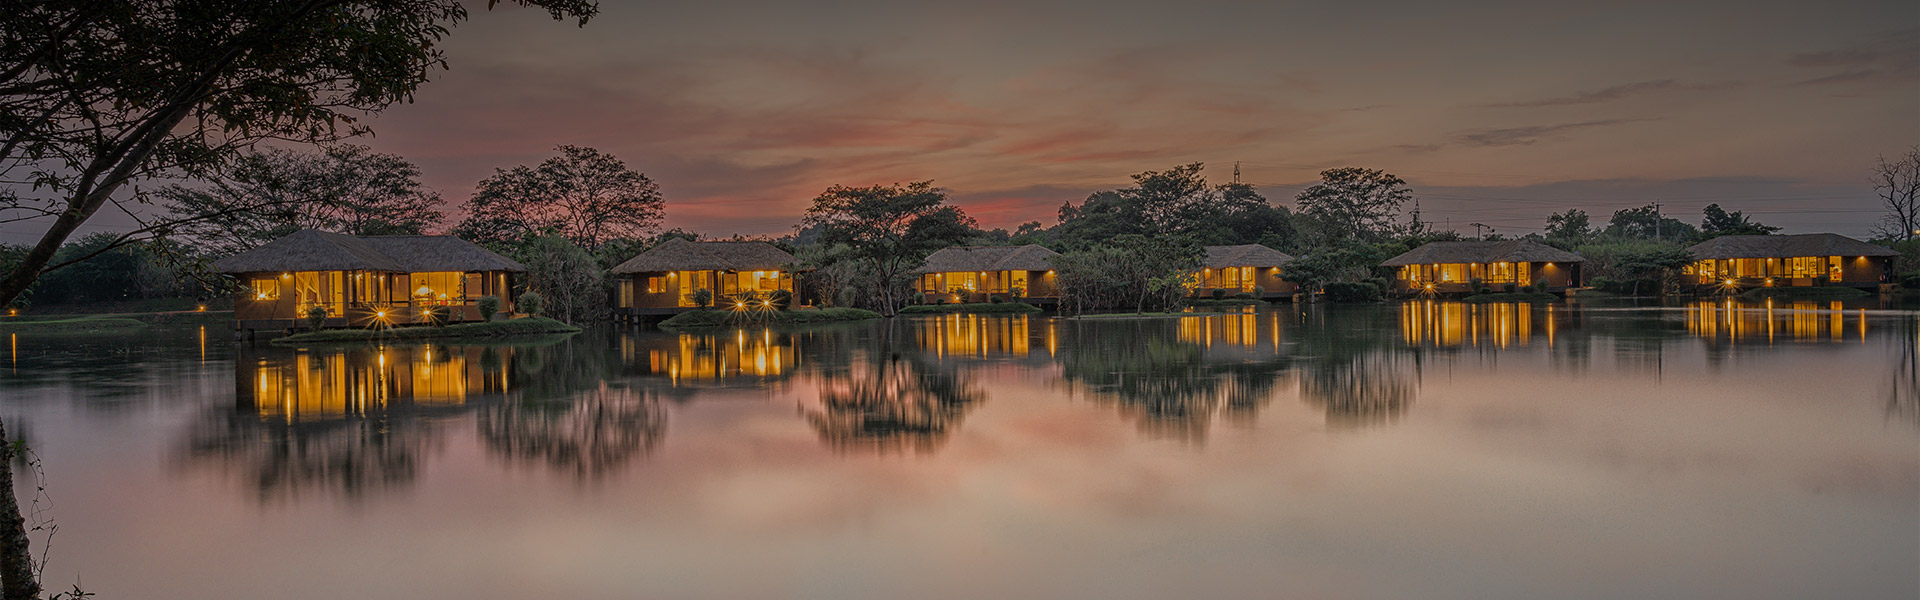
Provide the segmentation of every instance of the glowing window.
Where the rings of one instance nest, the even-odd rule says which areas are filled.
[[[270,301],[279,299],[280,287],[277,279],[254,279],[250,281],[250,287],[252,292],[252,296],[255,300]]]

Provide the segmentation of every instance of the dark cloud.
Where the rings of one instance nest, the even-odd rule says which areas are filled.
[[[1920,27],[1889,32],[1868,43],[1847,48],[1798,54],[1788,59],[1787,65],[1809,69],[1839,69],[1841,71],[1794,82],[1790,85],[1797,86],[1851,84],[1885,81],[1909,82],[1920,79]]]
[[[1739,83],[1686,84],[1674,79],[1661,79],[1623,84],[1595,90],[1583,91],[1570,96],[1553,97],[1524,101],[1489,104],[1488,107],[1501,108],[1524,108],[1570,106],[1604,103],[1655,92],[1672,91],[1715,91],[1739,87]]]
[[[1571,96],[1559,97],[1517,102],[1491,104],[1490,107],[1537,107],[1591,104],[1610,101],[1645,92],[1674,89],[1681,86],[1675,79],[1655,80],[1618,85],[1597,90],[1579,92]]]
[[[1646,120],[1647,119],[1608,119],[1558,124],[1475,130],[1457,135],[1454,140],[1462,145],[1482,147],[1494,147],[1516,145],[1530,145],[1538,142],[1547,137],[1576,130],[1609,126]]]

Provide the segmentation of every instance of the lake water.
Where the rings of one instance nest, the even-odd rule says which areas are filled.
[[[222,328],[167,329],[134,338],[11,339],[0,375],[0,417],[35,450],[46,475],[39,520],[57,523],[45,582],[54,590],[79,582],[102,598],[1920,598],[1920,326],[1915,313],[1856,304],[1707,302],[1657,309],[1419,302],[1363,307],[1299,307],[1175,319],[1068,320],[1039,316],[945,316],[802,329],[675,334],[640,328],[602,329],[537,345],[294,349],[231,342]]]

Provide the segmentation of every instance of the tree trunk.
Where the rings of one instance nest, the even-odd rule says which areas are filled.
[[[34,572],[29,539],[14,489],[12,463],[16,451],[5,435],[4,423],[0,421],[0,598],[7,600],[39,600],[41,589]]]

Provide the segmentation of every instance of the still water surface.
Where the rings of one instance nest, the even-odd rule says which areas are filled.
[[[1415,303],[1367,307],[1313,307],[1171,319],[1066,320],[1041,316],[944,316],[803,329],[675,334],[640,328],[604,329],[532,345],[290,349],[228,342],[222,329],[169,329],[135,338],[10,339],[0,379],[0,412],[43,462],[53,536],[50,588],[78,582],[105,598],[1920,598],[1920,327],[1914,313],[1851,305],[1702,303],[1661,309]]]

